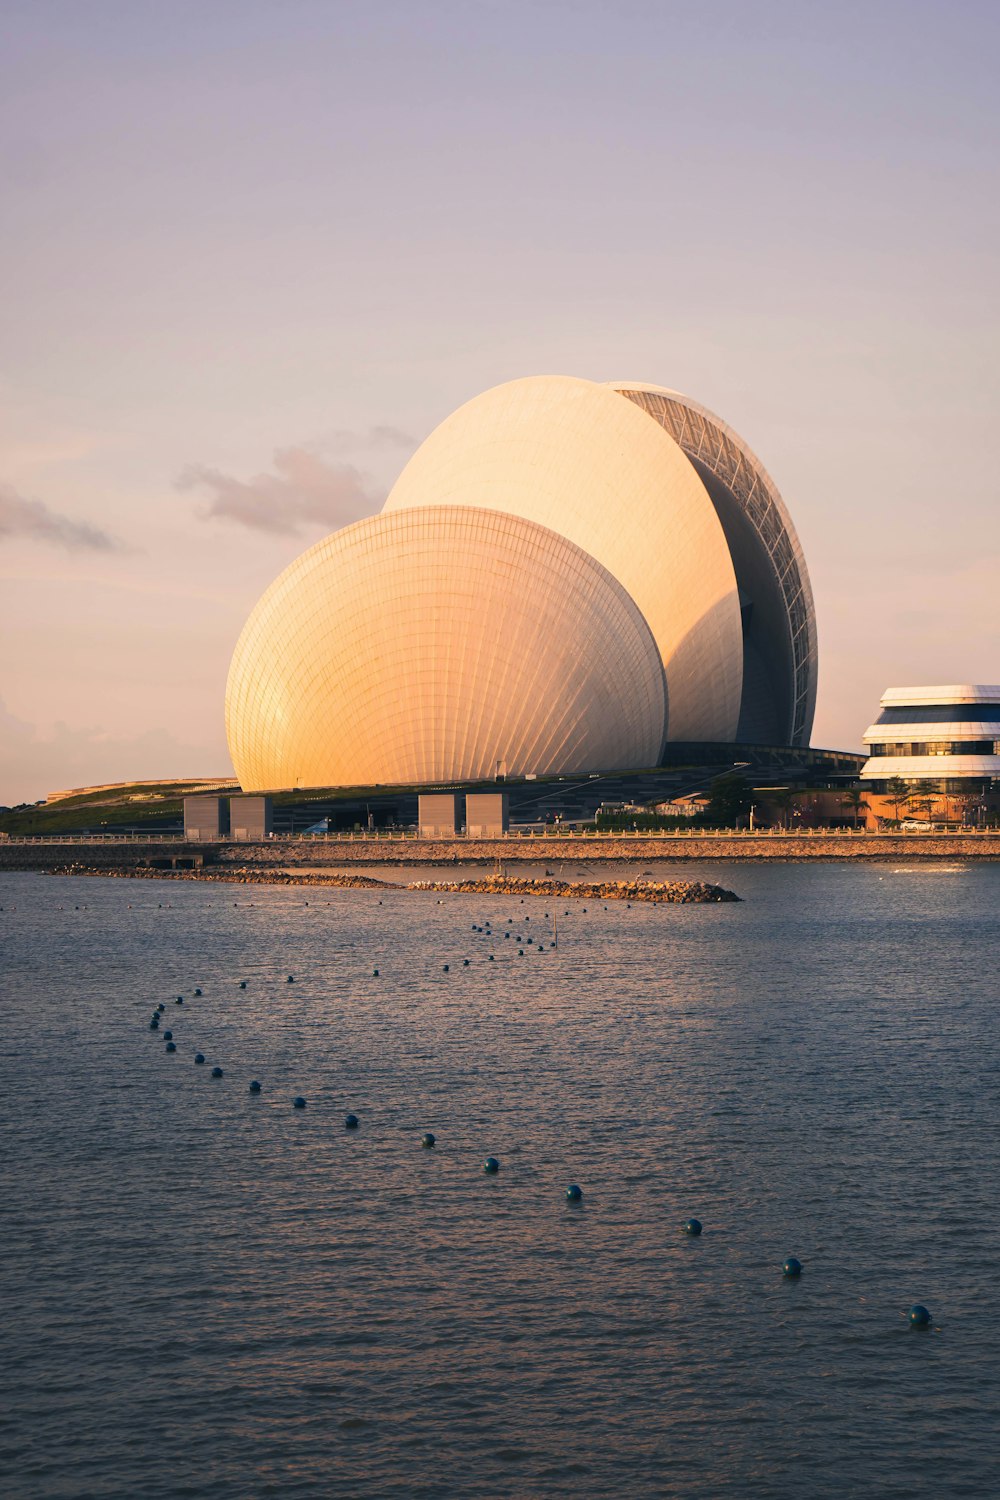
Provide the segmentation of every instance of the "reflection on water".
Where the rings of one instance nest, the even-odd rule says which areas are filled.
[[[995,960],[1000,869],[939,871],[714,864],[671,871],[735,888],[744,904],[706,908],[560,904],[558,952],[551,952],[552,910],[539,900],[8,876],[0,881],[4,946],[0,1178],[7,1313],[0,1376],[0,1476],[9,1495],[735,1495],[992,1494],[996,1453],[991,1390],[1000,1338],[989,1308],[999,1267]],[[148,1015],[161,1000],[179,1051],[168,1057]],[[911,1333],[903,1315],[919,1299],[936,1315],[931,1334]],[[806,1266],[798,1284],[779,1275],[789,1253]],[[700,1240],[679,1233],[692,1213],[706,1226]],[[583,1205],[565,1203],[568,1182],[583,1185]],[[487,1153],[502,1161],[495,1180],[481,1171]]]

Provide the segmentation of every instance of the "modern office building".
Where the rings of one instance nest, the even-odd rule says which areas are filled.
[[[379,515],[345,528],[309,548],[269,588],[253,611],[236,648],[226,691],[227,733],[236,771],[245,792],[333,786],[419,785],[652,767],[672,742],[808,745],[815,701],[817,653],[814,613],[804,557],[777,489],[744,443],[719,419],[678,394],[644,384],[602,385],[566,376],[513,380],[472,400],[443,422],[409,460]]]
[[[953,685],[945,686],[890,688],[883,694],[878,717],[863,736],[868,756],[860,776],[875,792],[884,792],[889,783],[901,781],[928,794],[986,796],[1000,788],[1000,685]]]

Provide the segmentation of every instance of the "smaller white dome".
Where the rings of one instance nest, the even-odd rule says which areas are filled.
[[[666,692],[659,650],[636,602],[606,568],[565,537],[523,517],[475,506],[431,505],[385,513],[340,530],[307,550],[269,587],[251,614],[234,653],[226,690],[227,738],[237,774],[247,792],[303,787],[444,783],[515,775],[637,768],[656,765],[666,730]]]

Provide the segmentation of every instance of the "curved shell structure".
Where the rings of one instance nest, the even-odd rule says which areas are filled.
[[[389,511],[328,536],[300,556],[263,594],[240,637],[230,669],[226,703],[227,733],[238,778],[245,790],[431,783],[655,764],[665,734],[666,700],[660,653],[642,613],[623,585],[599,562],[565,536],[511,512],[452,504]]]

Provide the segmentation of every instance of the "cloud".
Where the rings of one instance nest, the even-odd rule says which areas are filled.
[[[51,509],[41,501],[27,499],[9,485],[0,484],[0,538],[25,538],[54,544],[72,551],[86,550],[108,552],[121,550],[121,544],[107,532],[87,522],[77,522]]]
[[[304,447],[289,447],[275,451],[272,473],[262,473],[244,482],[208,465],[189,465],[175,482],[178,490],[207,490],[210,499],[202,517],[222,519],[253,529],[276,534],[293,534],[308,526],[316,525],[335,530],[379,509],[385,495],[355,466],[342,462],[330,462]]]
[[[381,424],[372,427],[365,432],[361,433],[345,430],[337,430],[331,436],[331,445],[343,450],[370,449],[381,451],[404,448],[413,450],[418,446],[418,440],[400,429],[388,424]]]

